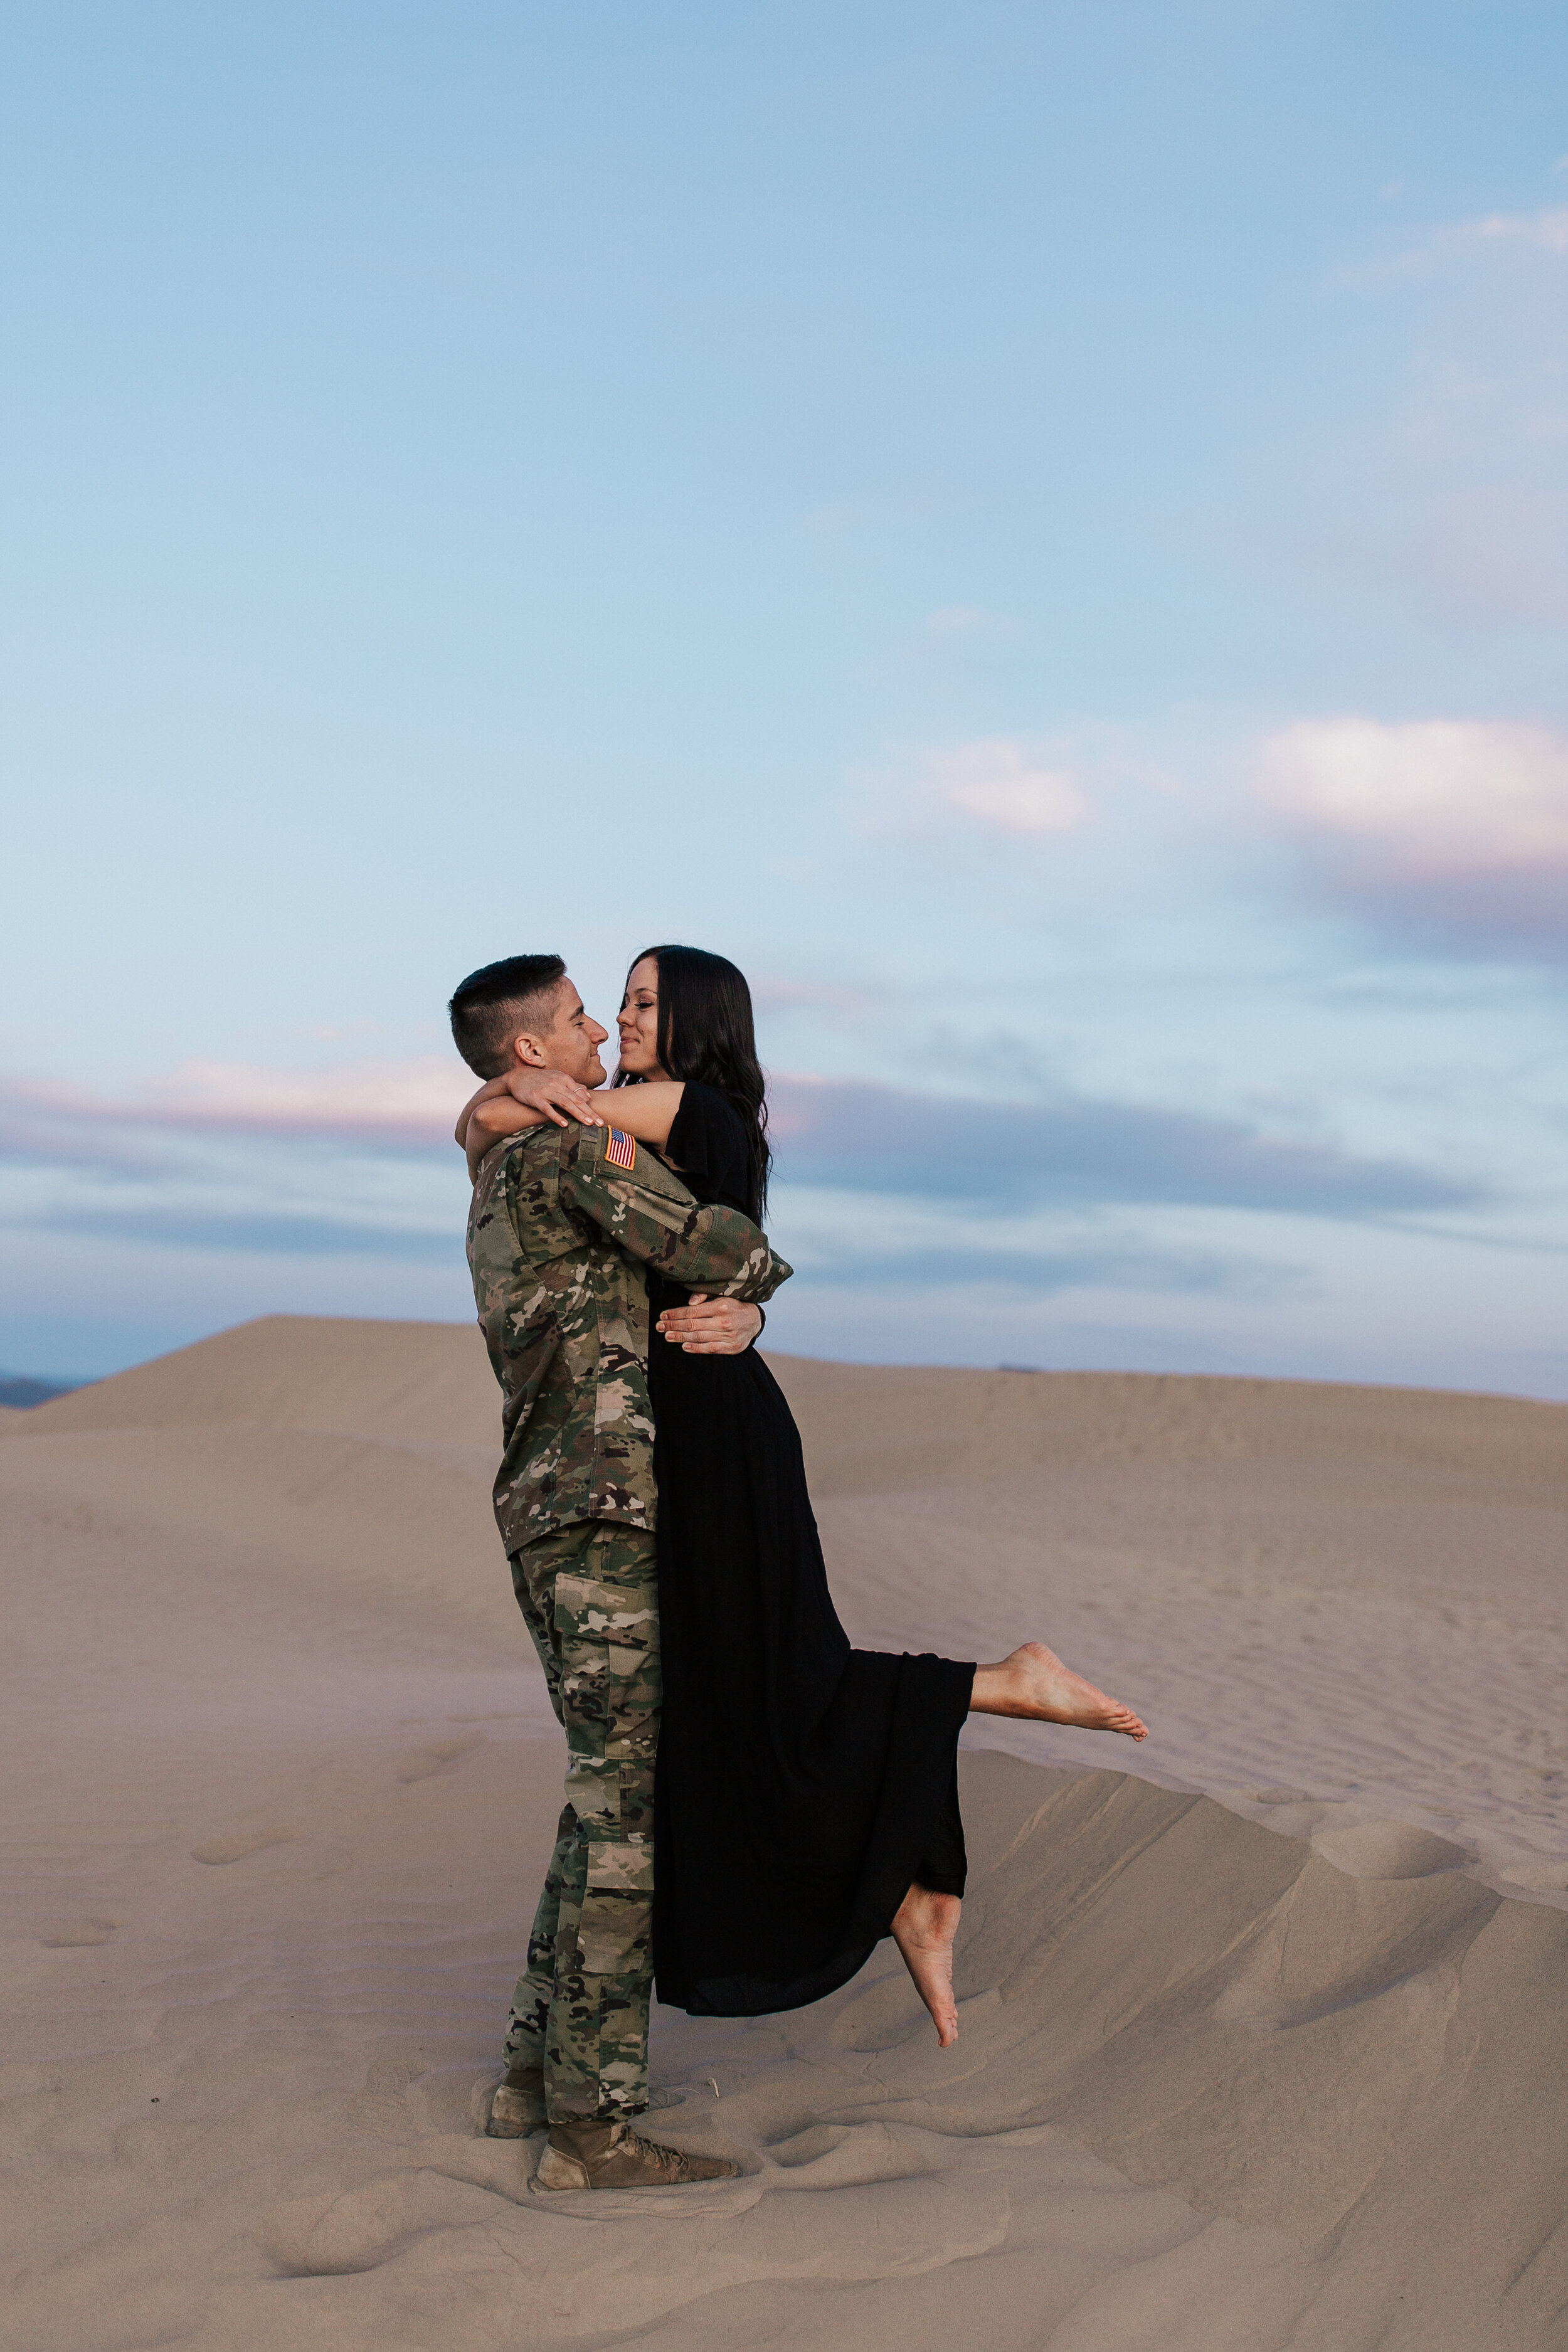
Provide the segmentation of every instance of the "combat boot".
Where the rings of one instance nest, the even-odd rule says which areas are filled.
[[[543,2069],[513,2064],[492,2093],[485,2127],[486,2136],[500,2138],[518,2138],[547,2123]]]
[[[539,2165],[534,2185],[552,2190],[669,2187],[737,2177],[741,2168],[728,2159],[689,2155],[639,2137],[625,2120],[597,2119],[552,2123],[549,2145]]]

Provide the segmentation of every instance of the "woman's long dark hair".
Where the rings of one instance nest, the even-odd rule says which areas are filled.
[[[645,950],[632,963],[653,959],[658,970],[657,1045],[658,1063],[670,1078],[709,1085],[723,1094],[742,1118],[747,1137],[749,1210],[753,1221],[763,1223],[772,1157],[766,1137],[765,1080],[756,1052],[752,997],[743,973],[725,958],[696,948],[668,944]],[[616,1084],[633,1082],[618,1073]]]

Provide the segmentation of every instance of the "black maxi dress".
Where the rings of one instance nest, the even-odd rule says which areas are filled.
[[[969,1706],[974,1667],[937,1657],[852,1650],[832,1604],[794,1417],[771,1371],[753,1349],[736,1357],[689,1356],[650,1329],[664,1705],[658,1760],[653,1943],[658,1998],[697,2015],[752,2015],[799,2007],[837,1989],[858,1970],[888,1929],[911,1882],[962,1895],[966,1864],[956,1777],[957,1738]],[[746,1133],[736,1109],[716,1089],[688,1083],[665,1154],[698,1199],[746,1210]],[[689,1297],[683,1286],[649,1276],[651,1319]]]

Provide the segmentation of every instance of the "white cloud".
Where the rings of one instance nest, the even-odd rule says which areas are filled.
[[[955,604],[936,609],[928,615],[925,625],[928,635],[938,639],[961,638],[976,635],[987,627],[989,617],[983,608],[972,605]]]
[[[1287,823],[1335,845],[1354,878],[1369,883],[1440,882],[1490,876],[1568,874],[1568,739],[1548,728],[1515,722],[1435,720],[1389,725],[1359,715],[1296,722],[1262,745],[1255,771],[1256,789],[1265,804]]]
[[[1568,207],[1553,206],[1529,213],[1493,213],[1439,226],[1428,235],[1425,242],[1388,261],[1349,273],[1352,281],[1376,284],[1392,274],[1397,277],[1425,277],[1444,264],[1470,257],[1510,251],[1542,254],[1551,257],[1568,256]]]
[[[1520,245],[1553,254],[1568,255],[1568,208],[1552,208],[1531,214],[1492,214],[1464,223],[1445,233],[1445,241],[1451,246],[1484,247],[1489,245]]]
[[[753,1004],[759,1015],[785,1015],[805,1010],[837,1022],[856,1022],[867,1016],[875,1001],[871,990],[844,984],[775,978],[763,975],[750,983]]]
[[[1074,767],[1015,738],[993,737],[922,753],[909,768],[871,779],[865,823],[868,831],[924,835],[957,824],[1019,838],[1039,838],[1073,832],[1089,821],[1094,812]]]

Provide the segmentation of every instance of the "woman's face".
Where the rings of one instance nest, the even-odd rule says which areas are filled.
[[[645,957],[635,965],[628,976],[625,995],[617,1018],[621,1070],[639,1079],[661,1079],[667,1076],[658,1059],[658,966],[656,959]]]

